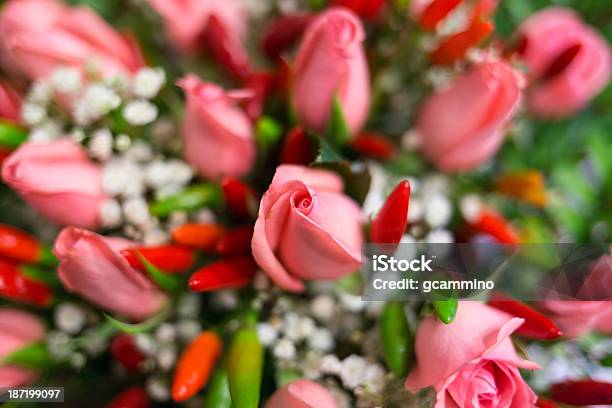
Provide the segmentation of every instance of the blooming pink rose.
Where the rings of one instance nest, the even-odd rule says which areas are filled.
[[[265,408],[336,408],[338,405],[334,397],[322,386],[315,382],[307,380],[296,380],[275,392],[266,403]]]
[[[212,83],[203,82],[193,75],[189,75],[178,82],[187,95],[187,108],[182,126],[182,135],[184,143],[184,156],[199,172],[203,176],[209,179],[217,179],[223,176],[239,177],[247,173],[254,164],[255,156],[255,146],[252,125],[248,117],[236,104],[236,99],[241,95],[237,92],[226,92],[218,86]]]
[[[50,220],[62,225],[72,225],[87,228],[96,228],[99,224],[99,216],[101,205],[107,198],[103,192],[101,182],[101,169],[87,158],[87,154],[81,146],[67,138],[54,141],[42,143],[25,143],[3,162],[2,177],[3,181],[17,191],[25,201]]]
[[[17,93],[11,86],[4,82],[0,80],[0,119],[4,119],[16,123],[20,122],[21,98]]]
[[[420,322],[415,339],[416,366],[406,379],[405,386],[413,393],[423,388],[433,386],[437,393],[435,408],[474,408],[486,406],[497,407],[520,408],[535,407],[536,396],[520,376],[519,368],[530,369],[539,369],[538,365],[520,357],[514,348],[510,335],[523,323],[524,319],[514,318],[503,312],[475,301],[461,301],[454,321],[447,325],[432,316],[427,317]]]
[[[612,66],[610,49],[605,39],[591,28],[583,23],[573,11],[558,7],[550,7],[530,16],[518,29],[519,50],[529,70],[531,83],[527,96],[528,110],[541,117],[561,117],[570,115],[582,108],[608,84]]]
[[[151,6],[162,16],[171,40],[183,52],[192,53],[205,49],[209,51],[217,61],[238,78],[244,78],[250,73],[250,63],[248,54],[243,44],[247,31],[247,15],[239,2],[235,0],[148,0]]]
[[[4,308],[0,310],[0,361],[10,354],[26,346],[30,343],[37,342],[43,340],[45,335],[45,327],[37,317],[27,312],[16,309]],[[3,388],[25,386],[34,382],[36,378],[36,374],[33,370],[27,369],[13,365],[0,365],[0,389]]]
[[[500,61],[486,61],[471,69],[468,73],[460,77],[452,84],[429,97],[419,114],[417,121],[417,127],[420,137],[422,150],[427,157],[436,163],[439,168],[446,171],[460,171],[473,169],[486,161],[497,152],[504,138],[504,127],[516,110],[520,97],[521,82],[518,73],[507,64]]]
[[[261,201],[258,218],[255,225],[252,243],[253,256],[261,268],[280,286],[288,290],[297,291],[304,290],[303,279],[316,280],[334,279],[358,269],[361,264],[361,247],[363,242],[361,209],[354,201],[342,193],[343,183],[340,177],[333,172],[296,165],[283,165],[278,167],[271,184]]]
[[[350,131],[354,134],[362,127],[367,118],[370,102],[370,90],[368,69],[363,46],[365,35],[361,22],[355,14],[347,9],[334,7],[318,16],[308,27],[303,39],[293,68],[292,103],[300,120],[309,127],[319,132],[324,131],[330,115],[334,96],[338,98]]]
[[[67,227],[61,231],[55,242],[53,251],[60,261],[58,272],[59,277],[64,286],[70,291],[75,292],[104,309],[112,311],[136,320],[142,320],[158,312],[166,300],[166,296],[142,273],[132,267],[120,252],[138,244],[125,239],[113,237],[104,237],[89,231],[71,227]]]
[[[55,0],[11,0],[3,7],[0,17],[0,57],[4,65],[17,73],[25,74],[32,79],[48,76],[55,68],[61,65],[84,69],[88,63],[93,63],[104,76],[120,73],[134,72],[143,65],[141,56],[135,44],[118,33],[96,14],[86,7],[69,7]]]

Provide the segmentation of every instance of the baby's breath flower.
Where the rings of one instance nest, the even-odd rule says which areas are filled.
[[[104,161],[108,160],[112,155],[113,139],[112,134],[109,129],[104,128],[95,131],[92,136],[88,149],[91,156],[97,159]]]
[[[31,87],[29,91],[27,96],[27,100],[33,103],[41,104],[45,104],[49,102],[53,96],[53,89],[51,85],[48,81],[40,80],[34,83]]]
[[[308,345],[313,349],[318,351],[327,352],[333,348],[334,344],[334,340],[332,335],[330,331],[326,329],[322,328],[317,328],[309,335],[308,340]]]
[[[133,94],[140,98],[150,99],[156,96],[164,84],[166,79],[164,70],[160,68],[151,68],[147,67],[140,70],[135,76],[133,80],[132,88]]]
[[[362,357],[354,354],[349,356],[342,361],[342,366],[339,374],[342,382],[345,387],[351,389],[355,388],[362,384],[365,378],[366,369],[368,365],[366,360]]]
[[[452,213],[452,205],[446,196],[440,193],[438,193],[431,196],[428,201],[425,210],[425,220],[428,225],[433,228],[443,227],[443,226],[447,225],[450,220]]]
[[[102,186],[105,192],[112,196],[124,195],[125,196],[132,196],[139,195],[143,190],[141,170],[139,166],[131,161],[120,159],[115,159],[108,162],[104,167],[102,173]]]
[[[37,104],[31,103],[24,103],[21,110],[21,116],[24,123],[29,126],[34,126],[39,124],[46,118],[47,114],[46,109],[42,106]]]
[[[61,135],[61,130],[60,126],[56,123],[52,121],[47,121],[41,125],[36,127],[31,130],[28,137],[29,141],[36,142],[45,142],[56,139]]]
[[[278,336],[278,332],[271,324],[266,322],[258,323],[256,328],[258,337],[263,346],[271,346],[276,340]]]
[[[54,321],[57,327],[61,329],[61,330],[70,334],[76,334],[84,327],[86,320],[86,316],[84,310],[76,304],[65,302],[57,306],[54,311]]]
[[[150,222],[151,217],[148,208],[148,206],[145,200],[141,198],[131,198],[123,203],[123,211],[125,219],[129,222],[136,225],[145,225]]]
[[[100,218],[102,226],[108,228],[112,228],[117,227],[121,224],[122,220],[122,212],[121,207],[117,201],[113,199],[109,199],[104,201],[100,209]]]
[[[81,88],[81,74],[79,70],[75,68],[69,67],[61,67],[54,70],[51,75],[51,84],[58,92],[63,93],[73,93],[78,92]]]
[[[294,343],[290,339],[286,338],[281,338],[276,344],[273,349],[273,355],[278,358],[283,359],[290,360],[295,358],[296,354],[296,349]]]
[[[152,122],[157,118],[158,112],[157,107],[153,104],[145,100],[138,100],[129,102],[124,108],[123,111],[123,115],[127,122],[133,125],[138,126],[145,125]]]
[[[76,102],[73,112],[74,117],[77,122],[82,125],[86,125],[100,118],[120,106],[122,100],[117,93],[112,89],[101,84],[94,84],[86,88],[82,98]]]

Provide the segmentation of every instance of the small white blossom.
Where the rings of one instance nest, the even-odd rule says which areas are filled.
[[[442,194],[435,194],[429,198],[425,211],[425,220],[428,225],[433,228],[438,228],[447,225],[452,215],[452,205],[446,196]]]
[[[366,360],[362,357],[354,354],[349,356],[342,361],[342,366],[339,375],[343,384],[346,388],[353,389],[364,383],[366,369],[368,365]]]
[[[176,335],[176,329],[174,325],[170,323],[163,323],[155,330],[155,335],[158,341],[162,343],[171,343],[175,341]]]
[[[181,185],[185,185],[193,178],[194,174],[193,168],[185,162],[181,160],[171,160],[167,162],[167,166],[170,178],[173,183]]]
[[[454,241],[453,235],[450,231],[442,229],[436,229],[429,232],[425,237],[425,242],[430,243],[453,243]]]
[[[140,140],[133,143],[125,152],[124,157],[127,159],[138,162],[146,162],[151,160],[153,156],[153,151],[150,145],[143,141]]]
[[[300,338],[305,338],[312,334],[315,331],[316,327],[315,323],[313,319],[309,317],[301,317],[298,322],[297,327],[297,331]]]
[[[421,145],[421,136],[419,132],[415,129],[410,129],[402,135],[401,140],[401,144],[404,149],[408,151],[413,151],[418,149]]]
[[[144,234],[143,243],[148,246],[153,246],[162,245],[168,243],[170,238],[168,233],[159,228],[155,227],[147,230]]]
[[[81,99],[77,101],[73,112],[75,119],[79,124],[86,125],[100,118],[118,107],[121,103],[121,99],[117,93],[111,89],[101,84],[93,84],[86,89]]]
[[[120,204],[116,200],[112,199],[106,199],[102,204],[100,211],[100,218],[102,226],[108,228],[112,228],[116,227],[120,225],[122,221],[122,210]]]
[[[237,307],[239,303],[238,297],[235,291],[230,289],[220,290],[214,292],[212,301],[214,305],[220,308],[231,310]]]
[[[334,314],[335,308],[335,301],[331,296],[327,295],[320,295],[312,300],[311,305],[311,310],[314,317],[322,321],[327,321],[331,320]]]
[[[92,136],[88,149],[91,156],[102,161],[108,160],[112,155],[113,139],[112,134],[109,129],[104,128],[95,131]]]
[[[475,195],[468,195],[463,197],[460,203],[460,209],[462,214],[466,221],[472,223],[476,221],[480,215],[483,206],[481,201],[479,197]]]
[[[198,315],[201,308],[201,297],[195,294],[187,293],[181,297],[178,303],[177,308],[177,313],[180,317],[187,318],[195,317]]]
[[[363,384],[369,392],[380,392],[384,389],[385,381],[384,377],[385,371],[381,365],[377,364],[369,364],[366,369],[364,373]]]
[[[308,345],[313,349],[319,351],[326,352],[331,350],[334,346],[334,340],[332,335],[330,331],[326,329],[322,328],[318,328],[311,333],[308,338]]]
[[[296,341],[302,339],[301,333],[299,331],[299,324],[300,318],[296,313],[292,312],[287,312],[284,317],[283,322],[283,333],[289,338]]]
[[[57,331],[53,331],[48,333],[46,340],[47,348],[52,357],[58,360],[63,360],[70,356],[73,350],[73,347],[71,341],[70,336],[64,332]]]
[[[129,222],[136,225],[145,225],[150,222],[151,218],[149,211],[148,206],[145,200],[141,198],[130,198],[123,203],[123,211],[125,219]]]
[[[61,134],[61,129],[57,123],[49,121],[41,125],[31,129],[27,139],[32,142],[45,142],[57,139]]]
[[[267,347],[272,345],[276,340],[278,336],[278,331],[269,323],[264,322],[262,323],[258,323],[256,329],[259,340],[261,344]]]
[[[417,197],[411,197],[409,203],[408,218],[410,222],[414,222],[419,221],[423,218],[425,211],[423,204],[421,199]]]
[[[159,160],[155,160],[148,164],[145,169],[145,180],[148,185],[155,189],[158,189],[163,187],[170,183],[171,179],[171,175],[169,174],[168,167],[165,162]]]
[[[216,223],[216,216],[214,212],[210,209],[208,208],[204,208],[202,209],[197,211],[195,217],[196,221],[202,223],[209,223],[213,224]]]
[[[145,333],[138,333],[133,336],[134,343],[138,350],[144,354],[149,356],[155,354],[158,349],[158,343],[152,335]]]
[[[105,192],[112,196],[116,196],[120,195],[127,196],[138,196],[144,190],[143,176],[140,168],[137,164],[127,160],[117,159],[107,162],[102,171],[102,186]]]
[[[86,356],[82,353],[78,352],[75,352],[70,356],[69,363],[73,369],[79,370],[84,367],[87,361],[87,360]]]
[[[70,139],[79,144],[81,144],[85,138],[86,136],[84,131],[80,128],[76,128],[71,131],[67,135]]]
[[[194,320],[182,320],[177,323],[177,331],[179,338],[185,341],[190,341],[198,335],[202,330],[202,326],[198,321]]]
[[[163,402],[169,400],[170,396],[170,392],[169,387],[164,377],[160,375],[156,375],[147,379],[145,386],[147,392],[151,397],[154,401]]]
[[[51,85],[48,81],[41,80],[37,81],[31,86],[27,96],[27,99],[31,102],[39,104],[45,104],[49,102],[53,96],[53,89]]]
[[[81,74],[79,70],[75,68],[69,67],[61,67],[54,70],[51,75],[51,84],[58,92],[63,93],[74,93],[79,91],[82,85],[81,80]]]
[[[24,123],[29,126],[34,126],[39,124],[45,119],[47,114],[46,109],[42,106],[37,104],[31,103],[24,103],[21,109],[21,116]]]
[[[353,312],[360,312],[365,308],[366,302],[363,301],[360,296],[343,292],[339,294],[339,295],[342,306],[347,310]]]
[[[132,143],[131,137],[125,134],[119,134],[115,139],[115,148],[120,151],[124,152],[128,150]]]
[[[177,354],[175,348],[172,346],[168,345],[159,349],[155,356],[156,358],[157,364],[162,371],[168,371],[172,369],[176,361]]]
[[[57,306],[54,311],[54,319],[55,325],[63,331],[72,334],[76,334],[84,327],[86,320],[86,316],[84,310],[76,304],[65,302]]]
[[[137,72],[133,80],[132,90],[135,95],[142,98],[150,99],[156,96],[164,84],[166,79],[164,70],[160,68],[152,68],[146,67]]]
[[[321,372],[332,375],[338,375],[342,369],[342,363],[336,355],[331,354],[323,356],[321,360]]]
[[[123,115],[127,122],[131,124],[136,126],[140,126],[145,125],[152,122],[157,118],[158,112],[157,107],[153,104],[144,100],[130,101],[123,109]]]
[[[276,344],[273,349],[273,355],[278,358],[283,359],[290,360],[295,358],[296,354],[296,349],[294,343],[290,339],[286,338],[281,338]]]

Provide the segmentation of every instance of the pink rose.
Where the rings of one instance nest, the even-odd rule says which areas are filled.
[[[94,64],[104,76],[120,73],[134,72],[143,65],[141,55],[133,43],[118,33],[96,14],[86,7],[69,7],[55,0],[11,0],[3,7],[0,17],[0,57],[4,65],[19,74],[25,74],[31,79],[46,77],[57,67],[63,65],[84,69],[89,62]]]
[[[246,50],[243,44],[247,31],[247,16],[240,3],[234,0],[177,0],[173,1],[163,0],[148,0],[149,4],[162,16],[167,30],[172,41],[177,48],[186,53],[194,53],[204,48],[212,53],[216,60],[238,77],[243,78],[250,72],[250,61]]]
[[[217,85],[200,81],[195,75],[189,75],[179,81],[179,84],[186,94],[187,100],[187,107],[182,126],[182,135],[184,143],[184,156],[199,172],[202,176],[211,179],[217,179],[223,176],[239,177],[247,173],[254,164],[255,156],[255,146],[252,125],[247,115],[237,106],[236,99],[241,95],[237,92],[226,92]]]
[[[474,408],[486,406],[517,408],[535,407],[536,396],[520,376],[519,368],[530,369],[538,369],[537,364],[521,358],[515,350],[510,335],[525,321],[520,318],[514,318],[503,312],[475,301],[461,301],[455,321],[447,325],[432,316],[424,318],[419,324],[415,340],[416,366],[405,380],[405,386],[413,393],[423,388],[433,386],[437,393],[435,408]]]
[[[61,231],[54,244],[54,253],[58,258],[60,262],[58,273],[60,279],[65,288],[80,295],[104,309],[115,312],[135,320],[143,320],[159,311],[166,301],[166,296],[142,273],[131,267],[120,251],[138,244],[121,238],[111,237],[104,237],[89,231],[71,227],[67,227]]]
[[[0,119],[4,119],[15,123],[19,123],[21,118],[21,99],[19,95],[11,86],[4,82],[0,80]]]
[[[307,380],[296,380],[275,392],[265,404],[265,408],[337,408],[338,405],[334,397],[322,386],[315,382]]]
[[[26,142],[4,161],[2,168],[2,180],[19,193],[25,201],[47,218],[61,225],[72,225],[87,228],[96,228],[99,224],[99,216],[101,205],[107,198],[103,192],[101,184],[101,169],[90,160],[82,147],[69,139],[62,139],[54,141],[41,143]]]
[[[573,11],[558,7],[550,7],[530,16],[518,29],[519,51],[529,70],[531,83],[527,95],[528,109],[536,115],[547,118],[568,116],[581,109],[606,86],[610,78],[611,64],[610,49],[605,39],[590,27],[584,24]]]
[[[570,337],[578,337],[593,330],[605,333],[612,333],[612,301],[576,301],[549,300],[542,302],[541,306],[544,311],[561,329],[564,335]]]
[[[34,342],[43,341],[45,334],[45,327],[37,317],[27,312],[16,309],[4,308],[0,310],[0,361],[10,354]],[[34,382],[36,378],[36,374],[33,370],[27,369],[13,365],[0,365],[0,388],[16,387],[25,386]]]
[[[457,79],[454,83],[429,97],[420,112],[417,121],[417,125],[423,153],[441,169],[447,171],[460,171],[473,169],[484,163],[496,153],[502,143],[504,136],[504,127],[516,110],[520,97],[520,76],[507,64],[500,61],[485,61]]]
[[[334,7],[321,14],[308,26],[293,67],[293,76],[292,103],[300,120],[315,131],[322,132],[325,128],[332,110],[332,103],[335,95],[339,100],[349,129],[353,134],[360,130],[367,118],[370,100],[369,74],[363,46],[365,35],[361,22],[355,14],[347,9]]]
[[[301,291],[304,287],[302,280],[325,280],[334,279],[358,269],[361,264],[361,248],[363,241],[361,209],[354,201],[342,193],[343,183],[340,177],[333,172],[296,165],[283,165],[278,167],[271,184],[261,201],[258,218],[255,225],[252,243],[253,256],[259,265],[279,286],[292,291]]]

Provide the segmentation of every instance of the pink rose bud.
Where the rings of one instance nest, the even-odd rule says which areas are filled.
[[[247,52],[243,44],[247,31],[247,16],[239,1],[232,0],[183,0],[179,1],[157,0],[148,0],[149,3],[162,17],[171,40],[178,49],[186,53],[194,53],[203,49],[211,52],[216,60],[238,77],[244,77],[248,73],[250,64]]]
[[[342,193],[343,187],[342,179],[333,172],[296,165],[283,165],[278,167],[271,184],[261,201],[258,218],[255,225],[252,243],[253,256],[259,265],[275,283],[287,290],[300,291],[304,289],[303,280],[327,280],[336,279],[346,274],[356,271],[361,265],[361,248],[363,240],[361,208],[350,198]]]
[[[265,404],[265,408],[307,408],[311,407],[322,408],[336,408],[339,406],[332,394],[322,386],[315,382],[307,380],[297,380],[290,383],[284,387],[276,391]]]
[[[11,86],[4,82],[0,80],[0,119],[7,120],[11,122],[18,123],[20,122],[21,114],[21,99],[19,95]]]
[[[406,379],[405,385],[412,393],[427,387],[434,387],[437,393],[435,408],[477,407],[485,406],[495,400],[494,406],[533,407],[536,401],[536,396],[522,378],[518,369],[539,369],[538,365],[520,357],[514,347],[510,336],[524,321],[520,318],[514,318],[503,312],[475,301],[460,301],[456,318],[451,324],[445,324],[430,315],[419,323],[415,341],[416,366]]]
[[[91,63],[105,76],[121,73],[133,72],[143,66],[141,55],[134,43],[118,33],[100,17],[86,7],[69,7],[58,1],[52,0],[11,0],[3,7],[0,17],[0,57],[4,65],[17,73],[25,74],[31,79],[46,77],[56,68],[63,65],[84,69]]]
[[[292,103],[300,120],[315,131],[322,132],[326,126],[331,113],[334,96],[338,98],[350,132],[354,134],[360,130],[367,118],[370,102],[370,90],[368,69],[363,46],[365,35],[361,22],[355,14],[347,9],[334,7],[321,14],[308,26],[293,67],[293,80]]]
[[[12,353],[34,342],[42,341],[45,336],[45,328],[41,321],[34,315],[17,309],[3,308],[0,311],[0,389],[4,388],[25,386],[34,382],[36,378],[36,373],[32,370],[12,365],[1,363],[3,359]]]
[[[473,68],[449,86],[439,91],[427,99],[418,116],[417,125],[423,153],[441,169],[447,171],[460,171],[473,169],[484,163],[496,153],[502,143],[504,136],[504,128],[516,110],[520,97],[521,80],[518,73],[507,64],[500,61],[486,61]]]
[[[187,100],[187,107],[182,126],[182,135],[184,143],[184,155],[187,161],[196,168],[203,177],[210,179],[217,179],[224,176],[240,177],[248,172],[254,164],[255,156],[255,146],[252,125],[246,113],[237,106],[237,99],[243,96],[238,91],[232,92],[226,92],[215,84],[203,82],[194,75],[188,75],[178,82],[186,94]]]
[[[547,118],[562,117],[570,115],[581,109],[608,84],[612,67],[610,49],[605,39],[589,26],[585,25],[573,11],[558,7],[552,7],[533,14],[519,27],[516,40],[519,46],[518,50],[529,70],[530,84],[527,95],[527,108],[536,115]]]
[[[138,244],[121,238],[111,237],[104,237],[89,231],[71,227],[67,227],[61,231],[54,244],[54,253],[59,259],[58,275],[62,283],[67,290],[76,293],[106,310],[120,314],[134,320],[143,320],[159,311],[166,301],[166,296],[141,272],[131,267],[126,258],[120,252]]]
[[[47,218],[61,225],[72,225],[87,228],[96,228],[99,224],[100,207],[107,198],[102,189],[101,180],[101,169],[89,159],[83,147],[68,139],[62,139],[54,141],[41,143],[26,142],[4,161],[2,168],[2,180],[19,193],[25,201]]]

